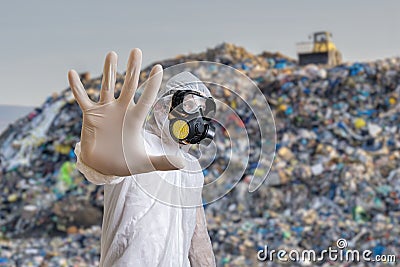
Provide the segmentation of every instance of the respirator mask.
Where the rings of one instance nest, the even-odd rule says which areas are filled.
[[[177,142],[184,145],[191,144],[198,144],[200,143],[206,146],[210,144],[214,137],[215,133],[215,128],[211,122],[211,117],[215,116],[216,105],[212,97],[207,97],[196,91],[188,90],[172,90],[167,93],[172,95],[171,105],[168,116],[169,122],[169,129],[171,137]]]

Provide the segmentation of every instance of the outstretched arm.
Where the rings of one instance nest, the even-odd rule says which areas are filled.
[[[203,267],[216,266],[215,257],[213,252],[212,247],[211,241],[208,233],[207,228],[206,220],[203,206],[198,206],[196,213],[196,225],[194,233],[191,242],[191,246],[189,252],[189,260],[192,267]]]
[[[154,66],[147,81],[144,85],[144,91],[137,103],[132,100],[138,85],[141,66],[142,54],[139,49],[133,49],[129,57],[125,79],[119,98],[114,99],[114,92],[116,79],[117,59],[116,53],[110,51],[105,60],[100,100],[96,103],[89,99],[76,71],[72,70],[67,74],[73,94],[83,113],[83,119],[80,143],[78,145],[78,169],[85,169],[86,173],[93,173],[94,169],[98,174],[92,176],[100,176],[90,180],[97,184],[114,182],[119,177],[128,176],[158,170],[162,171],[179,169],[184,167],[184,161],[178,156],[158,156],[148,155],[144,146],[144,140],[141,133],[143,124],[147,115],[155,100],[162,81],[163,71],[161,65]]]

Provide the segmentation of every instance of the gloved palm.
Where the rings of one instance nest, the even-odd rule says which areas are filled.
[[[184,168],[183,159],[175,156],[151,156],[146,153],[142,135],[143,123],[155,99],[162,80],[162,67],[158,65],[154,66],[146,83],[144,91],[136,105],[132,100],[138,85],[142,57],[140,49],[135,49],[130,52],[125,79],[119,98],[114,99],[114,90],[116,81],[117,55],[111,51],[107,56],[105,62],[99,103],[95,103],[89,99],[76,71],[72,70],[68,73],[69,83],[75,97],[83,113],[83,120],[81,136],[81,151],[80,158],[88,166],[105,175],[126,176],[158,170],[172,170]],[[127,162],[125,157],[128,153],[130,159],[135,159],[134,162]]]

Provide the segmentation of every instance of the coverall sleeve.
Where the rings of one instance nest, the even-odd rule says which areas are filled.
[[[196,211],[196,225],[195,230],[193,236],[191,240],[191,245],[189,251],[189,260],[192,267],[205,267],[216,266],[215,257],[213,252],[212,247],[211,241],[208,233],[207,228],[206,220],[203,206],[199,206]]]
[[[105,175],[99,172],[88,166],[81,160],[80,155],[81,150],[80,146],[80,142],[78,142],[75,147],[74,151],[77,158],[76,168],[84,175],[87,180],[94,184],[98,185],[111,184],[115,184],[120,182],[126,177],[112,176]]]

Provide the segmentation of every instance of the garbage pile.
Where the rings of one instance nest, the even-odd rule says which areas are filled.
[[[99,257],[100,249],[99,245],[101,232],[100,226],[93,226],[86,229],[81,229],[75,233],[71,233],[66,237],[57,236],[51,237],[43,237],[39,236],[35,238],[30,237],[28,238],[12,240],[0,240],[1,251],[0,262],[0,266],[52,266],[67,267],[74,266],[78,267],[91,266],[99,266]]]
[[[310,65],[301,68],[296,66],[268,69],[262,76],[255,78],[270,104],[274,113],[278,137],[276,158],[265,186],[251,194],[246,193],[250,177],[245,177],[231,195],[207,207],[208,223],[214,241],[214,249],[220,257],[220,264],[230,266],[248,266],[254,264],[257,252],[267,245],[271,249],[299,250],[312,249],[318,252],[329,247],[336,247],[336,241],[340,238],[345,238],[352,249],[371,250],[374,255],[391,254],[399,256],[400,188],[399,134],[400,58],[393,58],[374,62],[342,65],[331,69]],[[327,261],[326,266],[336,265]]]
[[[370,62],[344,64],[330,69],[314,65],[299,67],[296,62],[279,54],[264,53],[257,56],[231,44],[223,44],[204,52],[159,62],[165,67],[188,61],[205,60],[227,64],[243,72],[255,81],[266,96],[274,114],[278,141],[275,160],[266,184],[250,195],[247,191],[251,173],[247,173],[233,191],[223,198],[205,207],[208,227],[219,266],[258,266],[257,251],[267,245],[272,249],[312,249],[319,251],[335,246],[338,238],[346,238],[350,248],[362,250],[371,249],[374,255],[395,254],[399,258],[400,236],[400,131],[400,57]],[[97,266],[99,257],[100,229],[103,195],[103,187],[91,184],[76,170],[73,149],[80,136],[81,112],[70,91],[67,89],[48,98],[43,105],[10,126],[0,137],[0,165],[2,172],[0,183],[0,266]],[[91,79],[83,75],[82,80],[89,95],[94,101],[98,100],[101,78]],[[205,177],[222,171],[224,162],[216,162],[209,172],[205,172]],[[242,118],[246,112],[238,110],[244,125],[256,132],[254,121]],[[233,108],[240,109],[235,101],[227,96],[226,101]],[[116,89],[121,89],[124,75],[118,75]],[[341,266],[341,263],[321,262],[321,266]],[[145,68],[140,79],[146,78],[150,68]],[[284,266],[283,262],[274,262],[271,266]],[[314,265],[304,262],[296,265]],[[250,162],[250,166],[258,163]]]

